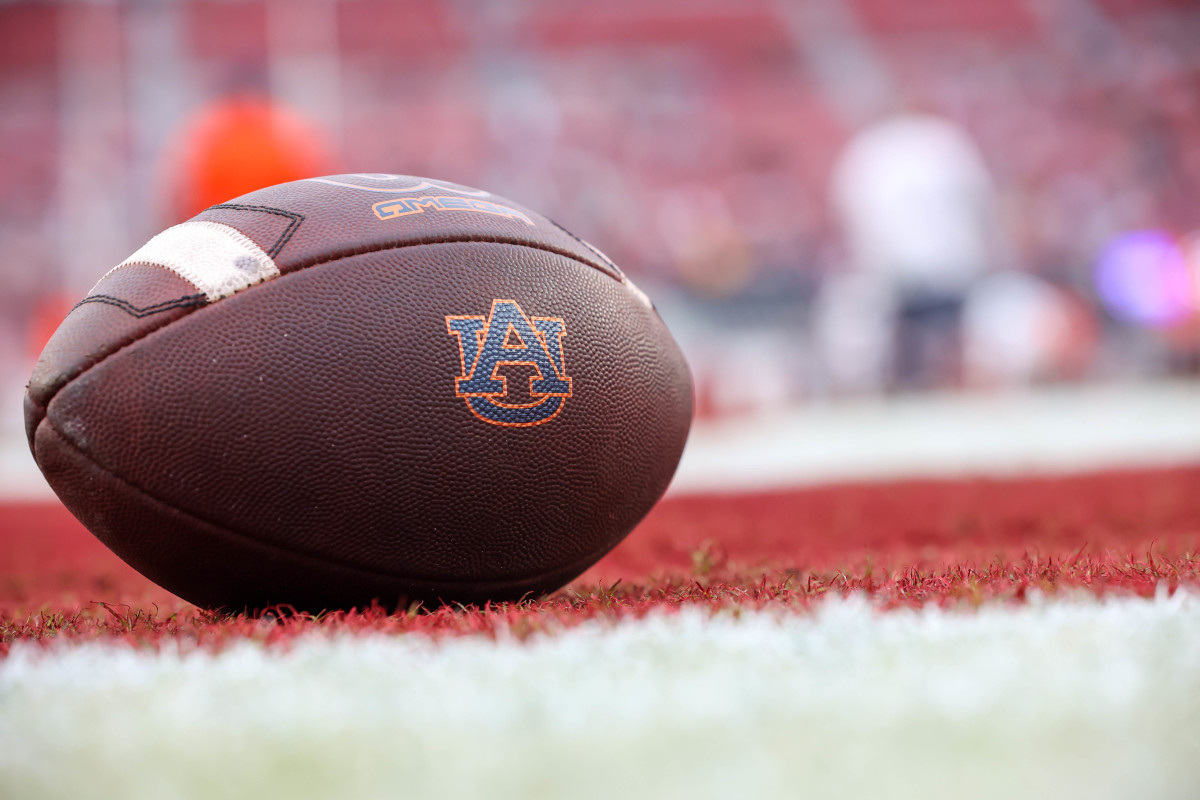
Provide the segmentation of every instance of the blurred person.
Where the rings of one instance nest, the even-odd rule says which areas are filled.
[[[812,332],[815,348],[821,359],[821,371],[826,389],[837,394],[875,394],[884,389],[887,378],[896,297],[889,284],[879,276],[864,272],[844,270],[830,276],[824,283],[815,298],[812,311]]]
[[[964,297],[971,284],[989,268],[994,256],[993,185],[986,166],[970,136],[955,123],[927,113],[903,112],[880,120],[855,134],[837,158],[832,175],[832,202],[845,234],[854,268],[881,279],[895,296],[889,383],[896,388],[925,388],[957,381],[961,369],[960,321]]]
[[[283,106],[257,91],[239,90],[209,103],[187,120],[169,147],[168,165],[181,165],[166,177],[171,184],[172,211],[177,219],[186,219],[209,207],[267,186],[333,172],[333,161],[326,138],[318,127],[295,111]]]
[[[1096,322],[1084,306],[1062,290],[1035,276],[1013,271],[1004,271],[988,275],[973,286],[966,297],[963,313],[963,342],[965,377],[968,384],[983,387],[1010,387],[1030,384],[1038,380],[1077,377],[1085,371],[1096,342]]]

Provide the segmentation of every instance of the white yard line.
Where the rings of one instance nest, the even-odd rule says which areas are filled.
[[[1074,472],[1113,468],[1169,466],[1200,463],[1200,383],[1174,383],[1065,387],[1022,393],[923,395],[892,399],[830,402],[743,420],[696,426],[670,491],[677,493],[733,491],[855,480]]]
[[[912,798],[1196,798],[1200,788],[1200,597],[1180,592],[1153,600],[1083,598],[962,612],[873,611],[863,600],[831,600],[812,614],[726,613],[713,618],[696,611],[616,624],[593,624],[521,643],[468,637],[433,643],[419,637],[312,638],[285,652],[243,643],[221,654],[138,651],[95,643],[40,651],[22,644],[0,666],[0,796],[27,798],[384,798],[865,797]]]

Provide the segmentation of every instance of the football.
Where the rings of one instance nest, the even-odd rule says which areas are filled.
[[[104,276],[68,315],[39,356],[25,396],[26,433],[38,466],[66,507],[110,549],[154,582],[201,607],[235,610],[290,606],[301,610],[518,599],[555,590],[583,572],[629,533],[665,491],[678,463],[692,419],[692,384],[686,361],[649,299],[603,253],[538,213],[490,193],[447,182],[384,174],[354,174],[309,179],[266,188],[216,206],[159,234]]]

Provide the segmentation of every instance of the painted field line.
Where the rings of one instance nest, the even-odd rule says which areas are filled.
[[[93,644],[42,649],[20,644],[0,666],[0,795],[25,798],[364,798],[881,797],[894,798],[1194,798],[1200,789],[1200,596],[1180,591],[1155,598],[1037,600],[1021,606],[985,605],[974,611],[875,611],[862,599],[830,600],[810,614],[687,612],[613,624],[594,624],[524,641],[470,637],[431,641],[417,636],[313,637],[285,650],[242,644],[221,652],[151,652]]]
[[[1017,393],[916,395],[902,398],[832,401],[745,419],[695,427],[671,489],[675,494],[738,491],[865,480],[1051,474],[1118,468],[1161,467],[1200,463],[1200,382],[1162,383],[1060,387]]]

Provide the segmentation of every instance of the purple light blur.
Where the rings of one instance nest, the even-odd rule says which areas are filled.
[[[1143,326],[1164,327],[1185,319],[1197,308],[1192,279],[1184,254],[1173,238],[1161,231],[1139,231],[1122,235],[1109,244],[1098,260],[1094,274],[1095,286],[1102,301],[1116,317]]]

